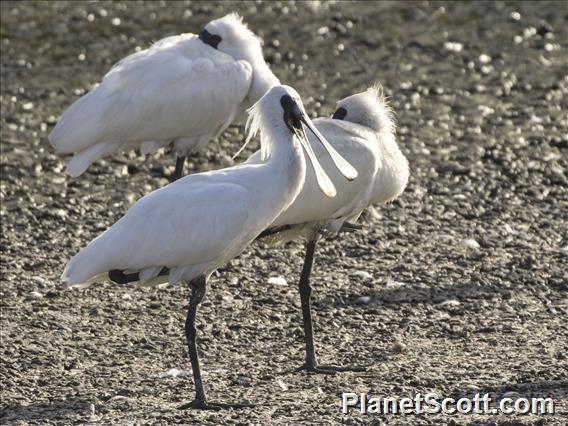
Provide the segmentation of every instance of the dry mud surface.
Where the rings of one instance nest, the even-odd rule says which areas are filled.
[[[566,3],[318,3],[8,2],[1,2],[2,236],[1,424],[248,424],[381,424],[565,424],[568,410],[568,319],[567,289],[568,7]],[[93,85],[121,57],[169,34],[199,31],[205,22],[237,9],[265,41],[265,54],[278,77],[299,90],[313,115],[330,115],[337,100],[381,80],[398,118],[398,142],[411,163],[412,179],[400,200],[363,216],[365,230],[320,244],[313,277],[316,344],[321,362],[369,364],[367,372],[312,376],[292,371],[303,362],[304,350],[297,282],[304,250],[301,240],[275,250],[257,243],[214,275],[197,321],[206,388],[211,400],[256,402],[254,409],[217,412],[180,411],[176,407],[194,397],[191,377],[159,377],[170,369],[189,370],[183,330],[188,291],[181,285],[159,291],[100,283],[87,290],[67,292],[58,288],[61,271],[69,257],[124,213],[133,200],[164,184],[175,163],[171,154],[145,159],[134,153],[99,162],[78,180],[63,176],[65,159],[54,154],[46,138],[63,109]],[[554,416],[431,415],[382,417],[342,416],[339,407],[341,393],[351,391],[380,396],[408,396],[429,391],[454,398],[487,392],[494,396],[554,397],[558,413]],[[228,166],[242,139],[242,128],[234,127],[192,162],[193,172]],[[268,284],[270,277],[285,277],[287,285]]]

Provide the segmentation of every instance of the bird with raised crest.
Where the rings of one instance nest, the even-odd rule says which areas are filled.
[[[404,191],[409,177],[408,162],[395,141],[395,124],[391,110],[385,101],[382,89],[377,85],[361,93],[355,94],[339,101],[332,118],[317,118],[313,123],[338,153],[358,170],[358,179],[347,181],[337,174],[314,139],[310,137],[310,143],[321,165],[328,173],[337,189],[337,196],[333,198],[322,197],[312,173],[308,172],[304,186],[295,201],[259,236],[274,244],[281,244],[301,236],[306,238],[306,249],[303,267],[299,283],[306,348],[305,364],[300,368],[309,372],[330,373],[347,370],[361,370],[359,366],[341,367],[318,364],[314,343],[311,310],[311,292],[310,277],[316,245],[322,233],[329,236],[335,235],[342,229],[356,229],[361,227],[354,223],[368,206],[386,203],[395,199]],[[247,160],[247,164],[260,163],[262,156],[259,150]]]
[[[336,152],[314,126],[306,114],[299,96],[291,87],[279,86],[273,88],[252,107],[248,122],[249,138],[260,130],[261,146],[259,161],[218,170],[186,176],[141,198],[113,225],[76,254],[67,264],[62,277],[67,286],[87,285],[95,281],[108,278],[119,283],[138,281],[149,284],[185,282],[190,286],[191,293],[185,326],[186,335],[196,392],[195,399],[183,408],[217,409],[225,407],[243,408],[244,404],[215,404],[207,401],[203,386],[196,343],[195,317],[198,306],[205,294],[207,281],[213,271],[240,253],[289,206],[299,194],[306,178],[305,152],[311,164],[310,173],[325,198],[336,196],[336,188],[320,165],[306,136],[303,125],[312,132],[330,156],[334,165],[346,179],[354,180],[358,172]]]

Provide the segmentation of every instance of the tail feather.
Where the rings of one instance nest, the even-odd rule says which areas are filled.
[[[84,173],[89,166],[94,162],[103,157],[107,154],[115,150],[117,148],[107,143],[100,143],[92,146],[83,151],[77,152],[68,163],[66,170],[67,174],[73,177],[77,177]]]
[[[104,128],[100,124],[100,117],[104,110],[105,103],[99,90],[95,89],[77,100],[66,110],[60,118],[57,124],[48,136],[48,140],[58,153],[71,153],[83,150],[100,140]]]
[[[62,274],[62,280],[69,286],[75,286],[91,283],[102,278],[108,278],[108,271],[116,268],[113,264],[116,257],[116,250],[121,250],[118,244],[109,244],[114,241],[109,241],[112,237],[112,228],[110,228],[92,241],[69,260]],[[109,247],[114,247],[115,250],[109,250]]]

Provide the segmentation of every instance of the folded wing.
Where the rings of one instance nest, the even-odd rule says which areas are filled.
[[[138,201],[123,217],[70,260],[63,274],[63,279],[71,285],[87,282],[92,278],[114,269],[135,271],[139,271],[152,267],[180,268],[207,264],[218,259],[229,258],[239,253],[242,243],[238,238],[249,225],[250,210],[248,190],[240,185],[229,183],[205,181],[195,185],[182,185],[172,184],[152,193]]]
[[[197,137],[209,134],[227,126],[238,112],[238,108],[248,93],[252,77],[252,66],[244,61],[238,61],[201,43],[194,35],[170,37],[158,43],[151,48],[131,55],[115,65],[104,78],[100,85],[78,100],[67,109],[49,137],[51,143],[61,153],[81,152],[98,144],[111,144],[100,149],[105,155],[122,148],[133,148],[145,141],[166,141],[186,137]]]

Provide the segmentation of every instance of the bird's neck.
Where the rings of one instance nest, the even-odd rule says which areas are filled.
[[[262,157],[266,168],[270,170],[270,175],[280,177],[280,181],[284,183],[284,190],[285,196],[279,194],[279,198],[286,203],[286,208],[292,203],[299,193],[305,180],[306,170],[306,162],[301,144],[296,137],[291,137],[290,132],[283,123],[281,127],[277,125],[262,129],[261,147]]]
[[[251,106],[263,97],[268,90],[275,86],[280,85],[280,81],[272,72],[262,57],[253,61],[253,77],[247,98]]]
[[[408,161],[398,146],[394,137],[390,132],[383,132],[380,138],[380,145],[379,145],[381,160],[383,166],[377,176],[379,184],[375,185],[373,200],[374,203],[382,203],[390,201],[398,197],[404,190],[407,184],[409,177],[409,166]]]

